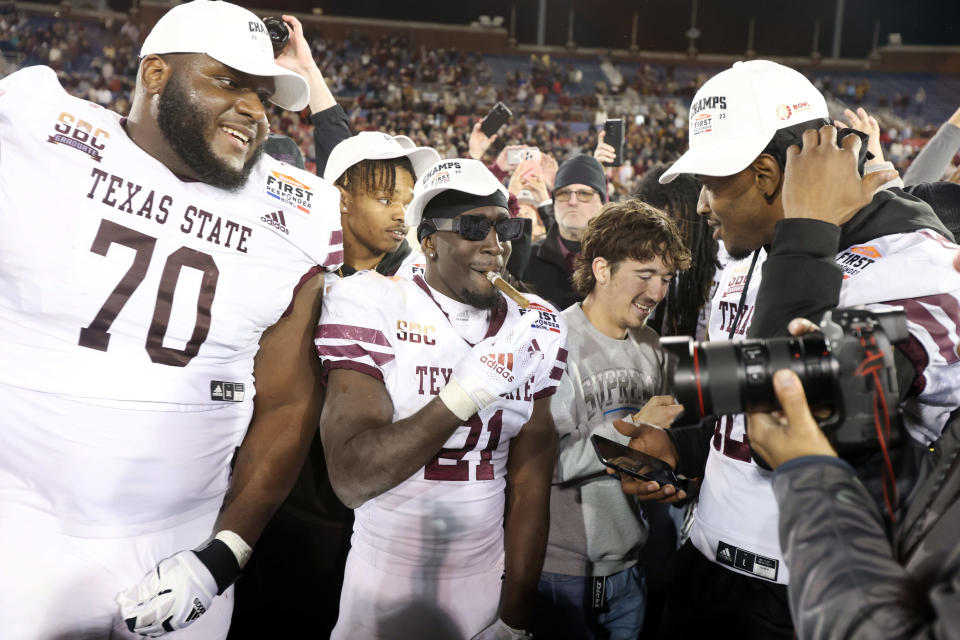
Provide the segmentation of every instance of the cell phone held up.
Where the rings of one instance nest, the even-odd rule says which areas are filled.
[[[607,119],[604,124],[604,143],[612,146],[615,152],[616,156],[613,162],[604,162],[603,164],[607,166],[621,166],[623,163],[624,149],[625,127],[623,119]]]
[[[642,480],[658,482],[662,487],[669,484],[680,490],[679,481],[669,464],[662,460],[598,435],[591,435],[591,441],[598,457],[603,464],[620,472]]]
[[[500,128],[512,118],[512,112],[501,102],[497,102],[491,109],[481,122],[481,130],[486,136],[490,137],[496,134]]]

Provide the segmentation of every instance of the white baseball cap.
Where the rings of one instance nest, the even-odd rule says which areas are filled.
[[[139,53],[141,58],[151,54],[202,53],[238,71],[256,76],[271,77],[275,80],[275,91],[269,100],[282,108],[294,111],[302,110],[309,102],[309,86],[303,77],[276,64],[270,37],[262,20],[247,9],[221,0],[195,0],[175,7],[162,16],[147,36]]]
[[[421,176],[440,159],[439,153],[430,147],[418,147],[409,137],[401,135],[393,136],[380,132],[362,132],[342,141],[334,147],[328,158],[323,177],[332,184],[350,167],[364,160],[379,160],[403,157],[409,157],[415,173],[414,178]]]
[[[406,223],[415,229],[421,221],[424,208],[436,196],[445,191],[454,190],[477,196],[487,196],[499,190],[507,200],[510,194],[482,162],[472,159],[457,158],[453,159],[440,160],[419,177],[414,189],[414,198],[406,210]]]
[[[824,97],[801,73],[787,67],[765,59],[737,63],[708,80],[695,95],[689,111],[689,148],[660,178],[660,183],[668,183],[679,174],[689,173],[713,176],[730,176],[746,168],[769,144],[776,131],[810,120],[829,117]]]

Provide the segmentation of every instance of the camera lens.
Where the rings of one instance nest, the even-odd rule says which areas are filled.
[[[263,18],[263,21],[271,41],[275,57],[280,54],[288,42],[290,35],[288,25],[280,18],[271,16]]]
[[[672,382],[672,392],[685,409],[683,423],[694,423],[705,417],[758,411],[767,412],[780,408],[773,390],[772,377],[775,371],[786,368],[798,373],[811,406],[835,406],[837,397],[836,382],[840,367],[821,334],[811,334],[800,338],[780,338],[734,342],[698,343],[688,337],[664,338],[660,340],[662,347],[679,358]]]

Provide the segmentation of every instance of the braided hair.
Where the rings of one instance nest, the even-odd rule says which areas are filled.
[[[408,157],[399,157],[397,158],[370,160],[363,160],[349,167],[334,183],[353,193],[359,193],[364,192],[368,194],[387,193],[392,194],[395,188],[397,169],[404,169],[408,171],[413,179],[417,179],[412,164]]]
[[[701,310],[708,302],[713,279],[719,264],[717,260],[717,243],[712,236],[712,231],[703,216],[699,216],[696,211],[701,186],[695,178],[688,174],[681,174],[668,184],[659,184],[659,178],[671,165],[664,165],[647,171],[634,197],[662,210],[674,219],[686,244],[692,255],[691,266],[672,281],[664,303],[658,305],[648,324],[658,329],[663,336],[686,335],[695,336]]]

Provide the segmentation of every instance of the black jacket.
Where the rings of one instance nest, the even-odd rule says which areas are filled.
[[[774,489],[779,506],[780,543],[791,572],[789,598],[798,639],[960,638],[960,545],[957,541],[960,520],[960,419],[955,412],[941,439],[939,461],[910,497],[909,506],[890,535],[877,505],[850,466],[838,459],[815,456],[798,458],[782,465],[774,474]]]
[[[568,267],[563,253],[558,226],[553,224],[543,239],[533,244],[529,261],[522,280],[527,289],[546,299],[558,309],[565,309],[575,303],[583,301],[583,297],[574,292],[571,279],[572,272]]]
[[[339,104],[310,115],[310,121],[314,128],[313,133],[314,137],[316,170],[317,175],[322,177],[330,154],[336,145],[353,135],[349,127],[349,120],[345,112]]]

